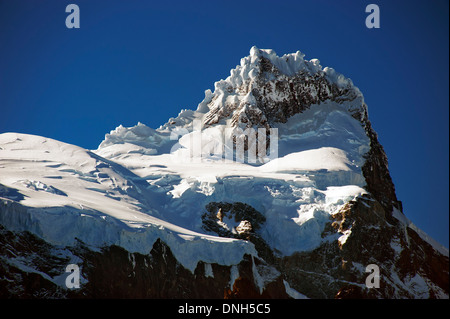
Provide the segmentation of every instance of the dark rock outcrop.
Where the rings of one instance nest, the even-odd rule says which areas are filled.
[[[239,103],[218,108],[212,107],[215,98],[209,103],[210,110],[205,117],[205,125],[207,126],[215,124],[222,120],[231,116],[233,127],[241,124],[245,127],[269,127],[278,122],[285,123],[288,118],[307,109],[314,104],[318,104],[327,100],[335,101],[339,103],[355,99],[359,93],[350,85],[344,88],[340,88],[328,80],[323,72],[312,74],[307,71],[301,71],[293,76],[289,76],[281,72],[265,56],[260,56],[255,81],[248,80],[238,87],[229,86],[228,90],[243,95],[251,93],[256,100],[255,104]]]
[[[344,236],[342,240],[337,240],[326,242],[312,251],[295,253],[291,256],[282,257],[279,261],[278,268],[286,277],[291,286],[311,298],[418,298],[441,298],[438,294],[443,291],[447,295],[449,291],[449,278],[448,273],[449,259],[438,252],[414,230],[398,222],[394,225],[390,223],[390,212],[386,211],[382,204],[369,195],[348,203],[336,214],[323,233],[324,237],[336,234]],[[372,264],[377,265],[380,271],[380,288],[369,288],[365,285],[368,274],[365,267]],[[430,279],[434,284],[428,285],[424,283]]]

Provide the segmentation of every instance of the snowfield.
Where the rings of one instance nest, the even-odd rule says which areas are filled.
[[[20,203],[30,209],[17,211],[11,204],[0,217],[1,224],[12,230],[26,230],[31,231],[50,243],[63,246],[75,245],[76,237],[94,248],[112,244],[119,245],[132,252],[148,253],[156,240],[160,238],[170,245],[177,257],[187,268],[194,270],[199,260],[218,262],[226,265],[239,263],[244,253],[255,254],[254,247],[246,242],[214,236],[197,232],[159,218],[161,215],[152,206],[158,207],[161,203],[152,205],[152,194],[146,188],[148,184],[128,170],[81,148],[46,138],[22,134],[9,133],[0,135],[0,161],[0,183],[5,187],[16,190],[24,196]],[[33,183],[22,181],[33,177]],[[32,187],[28,185],[47,185],[44,187]],[[49,191],[57,188],[60,192]],[[1,197],[9,197],[6,193]]]

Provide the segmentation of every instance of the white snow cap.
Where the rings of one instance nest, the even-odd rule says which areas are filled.
[[[250,49],[250,56],[246,58],[241,59],[241,66],[245,63],[245,59],[250,58],[252,64],[259,58],[262,57],[269,59],[273,65],[277,67],[281,72],[289,76],[291,76],[303,69],[305,69],[305,62],[309,62],[303,59],[305,55],[299,51],[295,52],[297,53],[286,54],[281,57],[278,56],[274,50],[270,49],[260,49],[254,46]],[[317,58],[313,64],[318,63]]]
[[[308,71],[311,75],[321,71],[324,72],[329,81],[336,84],[340,88],[348,86],[355,88],[351,79],[347,78],[343,75],[337,72],[332,68],[328,67],[322,68],[319,60],[315,58],[308,61],[304,59],[305,55],[302,52],[298,51],[294,53],[286,54],[280,57],[276,53],[273,49],[260,49],[254,46],[250,50],[250,56],[245,58],[241,59],[241,66],[244,66],[250,59],[250,64],[254,63],[261,57],[268,59],[281,73],[291,77],[300,71]]]
[[[216,98],[215,105],[223,105],[233,101],[227,101],[228,97],[236,97],[239,93],[239,88],[243,85],[251,85],[254,79],[259,75],[262,58],[269,60],[272,65],[277,69],[280,75],[284,75],[290,77],[294,76],[300,72],[304,72],[311,75],[322,73],[329,82],[335,84],[339,89],[348,88],[352,88],[363,102],[363,96],[357,87],[353,84],[352,80],[337,72],[332,68],[328,67],[322,68],[318,59],[304,60],[305,54],[299,51],[279,56],[273,49],[260,49],[253,45],[250,50],[250,55],[245,57],[240,60],[240,64],[230,71],[230,75],[226,79],[215,82],[213,95],[210,91],[205,92],[205,98],[198,106],[197,111],[205,113],[210,109],[206,106],[211,100],[214,95]],[[276,78],[277,74],[266,74],[268,80],[272,80]]]

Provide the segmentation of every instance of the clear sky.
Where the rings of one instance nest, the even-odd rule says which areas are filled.
[[[416,1],[344,0],[335,1],[315,0],[270,1],[266,0],[187,1],[41,0],[0,0],[0,132],[19,132],[45,136],[95,150],[106,134],[119,125],[132,126],[139,121],[155,129],[185,108],[195,109],[204,96],[204,90],[213,88],[214,82],[226,77],[253,46],[273,49],[280,55],[301,50],[307,59],[318,58],[323,67],[330,66],[351,79],[362,91],[369,108],[369,117],[388,156],[390,168],[399,199],[403,201],[406,217],[448,248],[449,239],[449,0]],[[365,8],[368,3],[378,4],[380,9],[380,29],[367,29]],[[80,7],[80,29],[67,29],[65,8],[72,2]]]

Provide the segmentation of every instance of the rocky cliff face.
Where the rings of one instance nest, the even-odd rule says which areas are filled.
[[[367,298],[449,298],[449,251],[432,240],[405,217],[389,172],[387,157],[370,122],[362,94],[351,81],[329,68],[322,69],[318,60],[305,61],[300,52],[279,57],[271,50],[261,50],[254,47],[226,79],[215,83],[215,92],[208,92],[196,111],[184,111],[159,129],[153,130],[141,124],[131,128],[120,127],[109,134],[95,153],[41,139],[28,141],[26,136],[1,137],[4,155],[2,169],[9,169],[0,180],[0,297],[41,298]],[[187,127],[195,119],[201,120],[205,128],[280,129],[280,157],[274,170],[270,164],[259,166],[217,164],[211,159],[198,165],[170,163],[165,155],[174,142],[169,137],[183,129],[187,136],[194,133]],[[65,286],[66,264],[78,264],[81,271],[81,288],[69,289]],[[369,264],[379,268],[379,287],[371,288],[366,284]],[[38,145],[47,145],[47,149],[33,149]],[[25,165],[29,176],[23,175]]]
[[[241,262],[233,267],[199,262],[194,272],[183,267],[173,255],[169,247],[162,240],[157,240],[149,254],[131,253],[118,246],[107,246],[98,251],[94,251],[80,242],[72,247],[54,247],[29,232],[10,232],[1,227],[0,232],[0,243],[2,244],[0,252],[0,298],[82,298],[135,298],[200,299],[211,298],[215,299],[258,298],[288,298],[280,272],[274,272],[271,280],[262,291],[255,284],[254,269],[268,267],[264,261],[246,255]],[[70,274],[65,272],[65,267],[72,262],[75,256],[81,271],[81,288],[69,289],[54,282],[54,277],[62,275],[62,281]],[[231,283],[232,272],[238,274]]]
[[[325,232],[337,232],[345,235],[344,239],[323,244],[312,252],[295,254],[281,259],[280,266],[284,272],[295,278],[292,286],[301,291],[309,291],[308,295],[317,298],[445,298],[448,293],[448,257],[442,255],[418,235],[416,231],[399,222],[392,224],[388,221],[389,212],[376,200],[368,196],[348,203],[333,217],[334,221],[327,226]],[[366,265],[376,264],[380,269],[380,288],[369,288],[365,285],[365,281],[369,274],[366,270]]]

